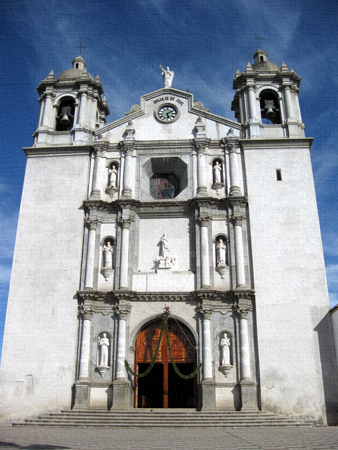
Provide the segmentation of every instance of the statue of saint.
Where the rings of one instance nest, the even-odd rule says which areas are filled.
[[[219,240],[216,246],[216,266],[225,265],[226,265],[226,246],[223,241],[223,239],[219,239]]]
[[[109,168],[109,188],[116,188],[117,180],[117,170],[115,165],[114,164],[110,170]]]
[[[102,338],[98,337],[99,353],[99,366],[104,367],[108,367],[109,357],[109,340],[107,337],[106,333],[103,333]]]
[[[231,346],[230,340],[226,334],[224,334],[224,335],[220,342],[221,354],[221,365],[230,365],[230,344]]]
[[[213,167],[214,179],[214,183],[222,183],[222,179],[221,175],[222,171],[222,167],[220,163],[217,160],[215,164]]]
[[[171,72],[168,66],[167,67],[165,71],[161,65],[159,65],[160,70],[161,69],[165,88],[169,88],[172,86],[172,82],[174,77],[174,73],[172,70]]]
[[[161,252],[160,257],[161,255],[164,259],[165,258],[169,256],[169,242],[167,238],[165,232],[160,240],[161,244]]]
[[[103,267],[112,267],[112,260],[113,252],[113,248],[111,245],[110,241],[109,241],[106,243],[108,244],[103,246]]]

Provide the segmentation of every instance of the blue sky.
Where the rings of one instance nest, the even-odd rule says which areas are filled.
[[[0,180],[0,346],[2,340],[12,259],[26,158],[21,148],[32,146],[32,134],[36,128],[39,106],[36,88],[52,69],[56,76],[71,66],[71,60],[79,54],[80,35],[86,48],[82,51],[89,73],[100,76],[111,113],[107,122],[112,122],[125,114],[132,104],[139,103],[140,96],[163,87],[159,63],[175,71],[173,88],[188,90],[213,113],[234,120],[231,103],[233,97],[232,80],[237,70],[243,71],[259,46],[253,38],[258,34],[265,37],[260,46],[268,53],[268,59],[280,65],[284,62],[303,78],[299,97],[306,136],[315,138],[311,153],[326,264],[331,307],[338,303],[338,201],[337,197],[338,135],[336,121],[338,98],[338,5],[338,1],[282,0],[276,2],[261,0],[193,0],[159,0],[89,1],[1,0],[0,5],[0,38],[1,42],[0,67],[1,80],[0,95],[2,108],[0,149],[1,153]]]

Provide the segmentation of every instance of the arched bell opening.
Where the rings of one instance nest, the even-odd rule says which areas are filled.
[[[60,103],[58,109],[58,114],[56,120],[56,131],[66,131],[70,130],[73,126],[74,119],[75,103],[75,99],[71,97],[65,97]]]
[[[196,394],[196,376],[187,380],[180,377],[171,361],[166,335],[164,330],[154,366],[146,377],[135,377],[134,408],[193,408],[197,407]],[[193,373],[196,368],[196,341],[188,327],[175,319],[169,319],[167,323],[169,339],[173,359],[180,374],[187,375]],[[142,374],[147,370],[155,356],[161,330],[161,320],[155,320],[144,325],[136,338],[135,349],[135,373]]]
[[[262,123],[265,124],[281,124],[281,116],[279,106],[279,102],[278,93],[271,89],[264,89],[260,94],[260,104]]]

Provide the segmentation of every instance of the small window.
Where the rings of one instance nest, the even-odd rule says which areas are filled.
[[[277,181],[282,181],[282,173],[281,169],[276,169],[276,175]]]

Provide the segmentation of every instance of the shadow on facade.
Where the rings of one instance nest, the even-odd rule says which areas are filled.
[[[318,334],[319,347],[320,353],[322,377],[324,390],[326,415],[327,415],[327,424],[330,426],[336,426],[338,423],[338,403],[337,399],[338,391],[338,374],[336,362],[336,357],[334,347],[333,333],[330,313],[328,312],[314,329]]]

